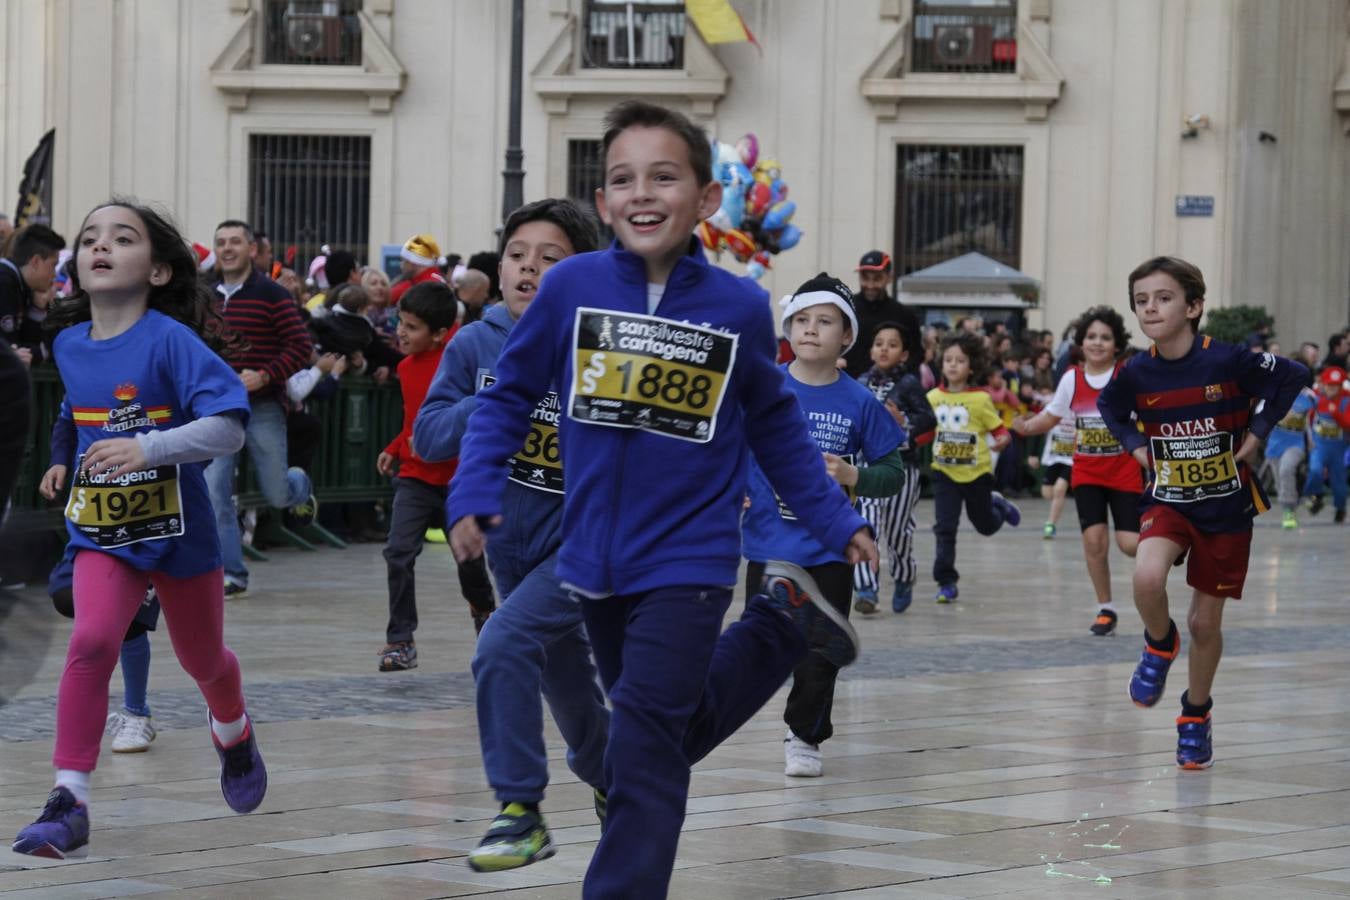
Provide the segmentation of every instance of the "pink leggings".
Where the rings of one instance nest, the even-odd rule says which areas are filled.
[[[223,642],[223,578],[221,568],[183,580],[157,572],[145,573],[106,553],[84,550],[75,556],[73,589],[77,614],[58,693],[56,739],[53,764],[58,768],[89,772],[96,767],[108,706],[108,687],[126,631],[144,598],[147,583],[152,583],[157,591],[174,650],[184,670],[196,681],[216,721],[236,722],[245,711],[238,660]]]

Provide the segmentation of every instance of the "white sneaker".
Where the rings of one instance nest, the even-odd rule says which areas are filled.
[[[120,720],[116,727],[111,746],[112,751],[116,753],[134,753],[147,751],[150,744],[157,735],[150,716],[140,716],[124,711],[109,715],[108,728],[111,729],[113,717],[117,716]]]
[[[785,754],[785,764],[784,775],[794,777],[820,777],[823,773],[822,755],[818,744],[810,744],[798,738],[789,730],[784,742]]]

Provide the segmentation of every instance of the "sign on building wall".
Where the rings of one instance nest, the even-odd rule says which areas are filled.
[[[1212,217],[1214,213],[1214,202],[1215,198],[1211,195],[1177,195],[1175,203],[1176,215],[1180,217]]]

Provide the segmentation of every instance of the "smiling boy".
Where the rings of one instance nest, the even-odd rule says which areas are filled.
[[[741,725],[770,698],[807,651],[804,629],[812,623],[806,602],[825,603],[804,572],[794,567],[769,568],[772,595],[753,598],[740,620],[721,633],[739,566],[741,512],[750,451],[782,498],[809,523],[817,540],[856,561],[877,559],[870,532],[828,474],[798,405],[775,365],[775,327],[762,292],[708,263],[692,233],[696,223],[719,207],[721,187],[712,177],[707,136],[680,114],[635,100],[611,109],[606,121],[604,186],[597,191],[597,208],[617,236],[610,249],[557,262],[505,344],[493,386],[479,395],[450,497],[451,543],[460,558],[483,551],[482,529],[501,522],[508,461],[527,437],[529,412],[555,381],[561,388],[560,434],[567,482],[557,574],[579,600],[612,712],[605,762],[610,779],[608,817],[585,880],[585,898],[666,897],[687,798],[691,766]]]
[[[1266,437],[1291,406],[1307,378],[1306,368],[1292,361],[1213,340],[1198,333],[1206,286],[1199,268],[1176,257],[1156,257],[1141,264],[1129,275],[1129,301],[1144,334],[1154,342],[1148,352],[1135,355],[1098,396],[1098,410],[1113,435],[1153,477],[1143,493],[1134,585],[1135,603],[1144,624],[1146,645],[1128,687],[1135,705],[1152,708],[1162,697],[1169,668],[1180,652],[1181,638],[1169,614],[1166,580],[1174,563],[1187,553],[1187,583],[1194,591],[1187,620],[1192,643],[1186,692],[1182,693],[1176,762],[1187,770],[1212,766],[1211,690],[1222,652],[1221,624],[1225,598],[1240,599],[1247,571],[1253,519],[1269,505],[1251,467]]]

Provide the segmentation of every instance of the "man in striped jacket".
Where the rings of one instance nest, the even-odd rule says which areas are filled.
[[[284,288],[253,268],[256,246],[252,229],[246,222],[230,219],[216,228],[214,246],[219,271],[215,285],[220,311],[229,327],[248,342],[248,347],[228,359],[249,393],[251,413],[246,432],[246,446],[261,490],[272,508],[288,509],[302,526],[312,521],[317,508],[308,475],[299,467],[287,467],[286,414],[282,404],[287,378],[309,365],[313,344],[293,299]],[[233,500],[237,454],[215,458],[205,471],[223,554],[226,598],[239,597],[247,590],[249,574],[243,560],[238,519]]]

